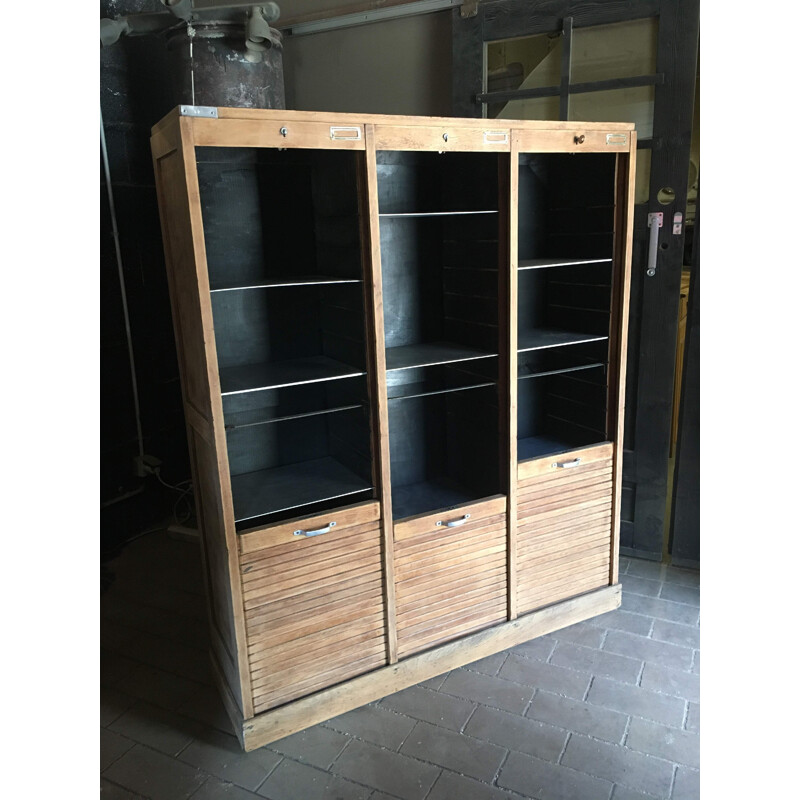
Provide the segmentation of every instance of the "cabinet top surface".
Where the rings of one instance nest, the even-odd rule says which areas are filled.
[[[634,131],[634,123],[624,122],[604,122],[541,120],[523,120],[453,117],[445,117],[344,113],[329,111],[300,111],[285,109],[259,109],[216,107],[217,120],[233,119],[257,121],[277,120],[317,122],[340,124],[368,124],[394,126],[425,126],[446,124],[463,128],[472,128],[504,130],[516,129],[536,131]],[[182,113],[179,105],[162,118],[151,130],[155,133],[181,116],[190,116]]]

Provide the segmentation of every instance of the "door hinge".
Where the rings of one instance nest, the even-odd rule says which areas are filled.
[[[181,116],[204,118],[218,118],[218,112],[217,107],[188,105],[180,105],[180,112]]]

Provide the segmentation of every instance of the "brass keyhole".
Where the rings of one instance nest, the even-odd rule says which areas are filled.
[[[581,135],[579,136],[575,136],[574,139],[575,144],[580,144],[584,143],[585,139],[585,135]]]

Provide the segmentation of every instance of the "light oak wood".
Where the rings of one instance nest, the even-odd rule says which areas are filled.
[[[521,481],[541,475],[554,474],[558,475],[582,471],[586,466],[596,462],[611,459],[613,455],[613,445],[609,443],[597,446],[573,450],[557,456],[550,456],[519,462],[518,479]],[[572,461],[580,458],[580,463],[577,467],[569,468],[557,467],[558,464]]]
[[[433,533],[439,530],[449,522],[460,520],[466,514],[470,514],[471,519],[469,524],[474,524],[474,521],[499,514],[505,514],[507,502],[505,496],[497,496],[477,503],[467,503],[450,507],[444,511],[422,514],[408,518],[395,524],[394,529],[395,541],[404,540],[425,533]],[[467,528],[466,523],[461,529]]]
[[[553,130],[543,131],[519,130],[519,144],[521,152],[535,152],[539,153],[556,152],[578,153],[593,152],[629,152],[631,147],[631,133],[613,129],[607,124],[605,130],[599,130],[585,126],[581,123],[575,122],[570,130]]]
[[[619,584],[577,597],[491,628],[463,639],[371,672],[340,685],[322,691],[291,704],[245,721],[243,725],[243,736],[246,750],[252,750],[347,711],[476,660],[619,607],[621,598]]]
[[[212,666],[225,704],[245,749],[252,749],[439,673],[619,606],[618,563],[624,392],[632,236],[636,134],[629,123],[599,123],[438,118],[219,108],[219,119],[183,118],[175,109],[153,128],[152,144],[193,476],[197,493],[211,634]],[[238,532],[234,519],[195,152],[203,146],[353,150],[357,166],[366,338],[368,409],[371,421],[373,499]],[[499,433],[502,453],[499,495],[395,522],[392,510],[376,150],[497,152],[498,182]],[[518,168],[520,152],[617,153],[607,408],[608,443],[517,463]],[[319,537],[294,536],[297,530],[315,530],[337,523]],[[552,466],[576,458],[582,462],[572,469]],[[445,523],[471,517],[455,529]]]
[[[368,501],[310,517],[302,516],[264,528],[255,529],[241,533],[238,538],[242,565],[247,564],[253,559],[246,556],[254,553],[258,557],[262,557],[265,548],[289,542],[300,544],[312,541],[294,536],[294,531],[298,529],[311,530],[324,527],[331,521],[336,522],[336,529],[331,531],[330,537],[335,538],[351,527],[380,520],[380,504],[374,501]]]

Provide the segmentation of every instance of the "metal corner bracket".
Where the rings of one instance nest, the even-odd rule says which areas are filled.
[[[204,118],[218,118],[218,112],[217,107],[188,105],[180,105],[180,116]]]

